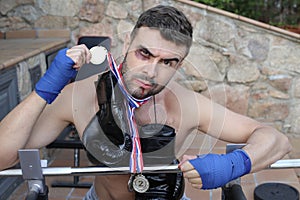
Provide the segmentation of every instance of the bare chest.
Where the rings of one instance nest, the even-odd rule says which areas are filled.
[[[184,112],[182,106],[180,106],[179,102],[175,101],[169,102],[168,99],[162,99],[156,98],[154,102],[152,100],[145,104],[143,106],[136,110],[135,114],[136,120],[138,125],[142,126],[148,124],[160,124],[167,125],[171,127],[175,130],[176,136],[176,148],[180,148],[191,129],[189,123],[185,117],[182,116]]]
[[[163,98],[152,97],[147,103],[143,105],[135,111],[135,117],[138,124],[138,125],[142,126],[146,124],[164,124],[178,130],[179,129],[180,121],[180,117],[179,117],[181,114],[179,109],[176,109],[176,105],[167,102],[167,100]]]

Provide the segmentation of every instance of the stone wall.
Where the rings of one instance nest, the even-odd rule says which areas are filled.
[[[299,37],[294,37],[267,29],[230,17],[230,14],[225,15],[195,6],[188,1],[133,0],[112,1],[106,0],[12,0],[0,0],[0,31],[5,32],[12,30],[31,29],[67,29],[71,30],[72,45],[76,43],[79,36],[86,35],[93,35],[110,36],[112,40],[112,52],[116,55],[121,55],[124,34],[131,30],[138,16],[146,9],[158,4],[174,5],[185,13],[191,21],[194,27],[194,42],[189,56],[180,72],[185,76],[179,79],[181,83],[194,90],[202,93],[233,110],[272,125],[290,136],[300,136],[300,46]]]
[[[32,83],[30,71],[31,70],[36,67],[39,67],[41,71],[40,75],[41,74],[43,74],[46,70],[47,66],[46,65],[45,54],[43,53],[41,53],[37,55],[20,62],[16,65],[18,80],[18,89],[20,101],[21,101],[27,97],[32,91],[32,89],[35,83]]]

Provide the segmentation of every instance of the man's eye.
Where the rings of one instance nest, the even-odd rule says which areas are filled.
[[[139,53],[140,51],[140,53],[143,57],[147,57],[147,59],[150,55],[150,54],[147,50],[143,49],[140,49]]]
[[[165,65],[169,67],[174,67],[172,68],[176,67],[177,63],[178,62],[168,60],[164,60],[163,63]]]
[[[166,60],[163,61],[164,65],[172,66],[171,65],[172,63],[170,61]]]

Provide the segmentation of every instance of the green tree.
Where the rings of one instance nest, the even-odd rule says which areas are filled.
[[[194,0],[194,1],[202,3],[218,8],[225,10],[247,17],[260,21],[274,25],[290,25],[299,26],[300,22],[300,0],[241,0]]]

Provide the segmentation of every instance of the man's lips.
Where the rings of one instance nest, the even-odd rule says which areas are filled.
[[[136,83],[141,87],[145,89],[149,89],[153,87],[152,84],[147,81],[142,80],[138,79],[135,79]]]

